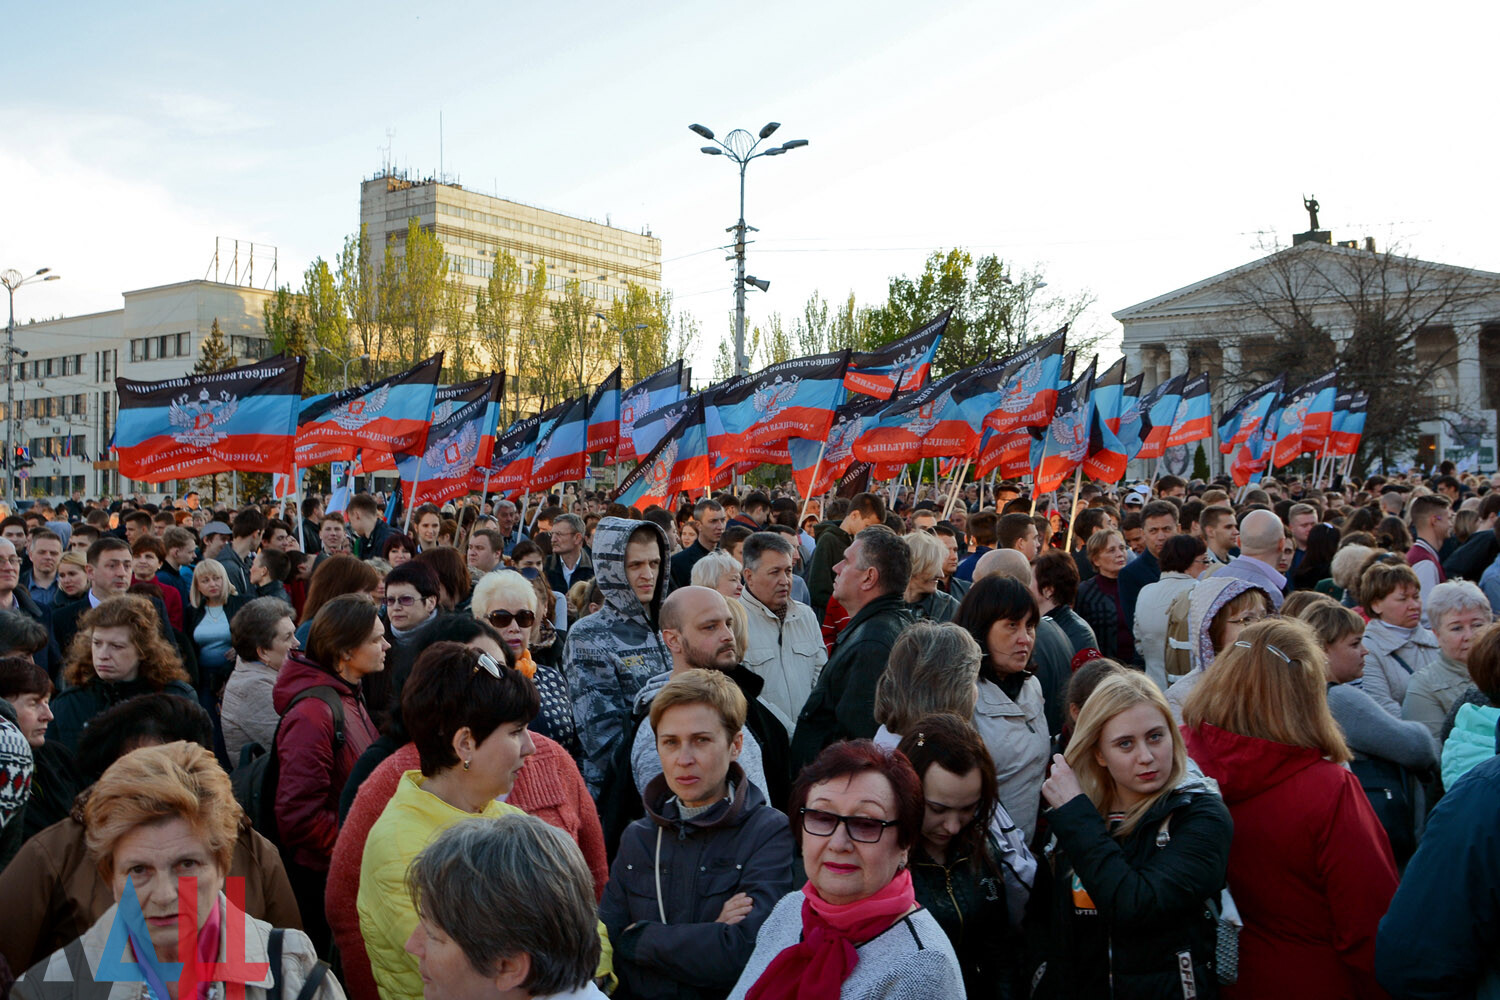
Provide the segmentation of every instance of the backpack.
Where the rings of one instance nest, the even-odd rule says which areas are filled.
[[[1165,673],[1170,680],[1188,674],[1192,668],[1190,626],[1190,611],[1193,588],[1187,588],[1169,604],[1168,615],[1167,640],[1164,656]]]
[[[314,697],[327,705],[332,715],[334,729],[333,752],[337,754],[345,743],[345,717],[339,693],[332,686],[320,685],[306,689],[293,697],[279,723],[269,752],[258,744],[250,744],[243,748],[239,762],[230,776],[234,795],[251,821],[253,828],[273,844],[280,846],[275,817],[275,803],[279,777],[279,766],[276,745],[282,723],[300,701]]]

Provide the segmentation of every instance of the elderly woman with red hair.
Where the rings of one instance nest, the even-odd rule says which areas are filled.
[[[761,927],[751,956],[729,1000],[853,1000],[864,997],[917,998],[964,996],[963,979],[955,953],[939,923],[917,903],[908,863],[923,826],[925,806],[921,782],[905,755],[862,740],[832,744],[801,772],[789,809],[808,879],[802,889],[783,897]]]

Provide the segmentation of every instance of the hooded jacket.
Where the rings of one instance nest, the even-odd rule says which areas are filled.
[[[1419,625],[1410,630],[1391,628],[1373,617],[1365,629],[1363,642],[1367,653],[1363,677],[1357,682],[1377,704],[1396,718],[1402,718],[1402,706],[1411,677],[1430,663],[1439,659],[1441,654],[1435,635],[1426,627]]]
[[[1166,694],[1176,722],[1181,725],[1183,704],[1215,657],[1211,633],[1211,623],[1221,609],[1245,592],[1254,589],[1266,593],[1265,588],[1252,581],[1216,574],[1211,577],[1202,578],[1194,585],[1189,598],[1189,641],[1193,666],[1190,672],[1171,684]]]
[[[615,970],[631,998],[722,998],[733,988],[754,948],[758,930],[780,898],[791,889],[793,842],[785,815],[773,809],[736,763],[728,769],[734,795],[691,819],[684,819],[664,774],[652,780],[643,799],[647,814],[625,830],[599,912],[615,948]],[[716,922],[726,899],[743,892],[754,900],[750,913],[737,925]]]
[[[580,767],[592,795],[597,798],[608,774],[612,756],[619,741],[626,738],[633,700],[649,679],[672,669],[672,657],[655,629],[659,610],[667,589],[667,538],[660,527],[648,521],[606,517],[596,525],[593,549],[595,579],[604,602],[598,611],[578,621],[569,631],[564,651],[564,673],[570,682],[574,715],[582,751]],[[630,535],[645,528],[658,545],[661,560],[650,605],[641,604],[626,576],[625,551]]]
[[[1094,803],[1082,794],[1046,813],[1056,842],[1051,853],[1052,891],[1043,902],[1052,906],[1048,968],[1043,995],[1085,998],[1112,996],[1119,1000],[1218,995],[1215,961],[1216,926],[1206,901],[1217,898],[1225,883],[1233,825],[1228,811],[1210,782],[1192,774],[1169,793],[1156,801],[1129,835],[1113,837]],[[1178,957],[1185,951],[1191,956],[1191,976]]]
[[[349,683],[297,651],[291,652],[283,664],[272,692],[273,703],[282,720],[276,743],[279,773],[274,809],[279,839],[286,859],[313,871],[326,872],[338,832],[337,814],[339,798],[349,774],[361,754],[378,735],[357,686]],[[320,686],[330,687],[339,693],[344,715],[344,742],[335,755],[333,718],[329,707],[316,697],[305,698],[289,710],[292,701],[301,691]]]
[[[1189,754],[1218,783],[1235,825],[1228,869],[1229,886],[1245,924],[1239,936],[1239,977],[1237,985],[1224,991],[1228,997],[1317,997],[1326,1000],[1352,1000],[1383,995],[1374,978],[1375,934],[1398,883],[1389,841],[1356,777],[1348,769],[1323,759],[1321,750],[1239,735],[1205,723],[1185,733]]]

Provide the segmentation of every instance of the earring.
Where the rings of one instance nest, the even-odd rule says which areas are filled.
[[[466,771],[470,770],[471,760],[464,760],[462,763],[463,769]]]

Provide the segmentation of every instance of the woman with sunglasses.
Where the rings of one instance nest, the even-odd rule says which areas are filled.
[[[380,995],[387,1000],[420,996],[424,990],[416,959],[403,948],[418,921],[405,881],[407,867],[439,832],[472,816],[495,817],[521,811],[499,800],[510,792],[520,771],[535,750],[527,726],[539,709],[538,691],[524,673],[489,655],[452,642],[437,642],[421,653],[401,694],[401,716],[419,755],[420,770],[405,771],[395,792],[365,841],[357,900],[361,934]]]
[[[1385,996],[1374,975],[1376,932],[1398,885],[1390,843],[1358,779],[1345,765],[1352,756],[1326,699],[1327,657],[1309,625],[1295,619],[1271,619],[1246,628],[1217,658],[1183,705],[1185,748],[1206,774],[1217,781],[1233,821],[1227,881],[1245,925],[1239,936],[1238,979],[1233,996],[1355,998]]]
[[[674,676],[651,700],[651,718],[661,770],[648,784],[643,797],[646,815],[625,830],[599,912],[616,951],[615,967],[626,995],[634,998],[722,996],[733,986],[752,951],[759,928],[792,884],[792,842],[785,816],[772,808],[738,763],[748,704],[738,685],[721,671],[693,669]]]
[[[789,810],[809,882],[781,899],[761,927],[749,960],[729,1000],[853,1000],[868,997],[905,998],[964,997],[964,979],[953,949],[937,920],[918,904],[908,863],[925,821],[922,783],[905,755],[859,739],[826,747],[799,775]]]
[[[484,575],[474,589],[470,607],[473,616],[498,630],[509,651],[522,669],[530,670],[541,699],[540,712],[532,723],[532,730],[555,740],[576,757],[579,751],[577,731],[567,679],[558,665],[538,663],[530,653],[531,644],[539,637],[541,621],[537,612],[539,600],[533,583],[516,571],[501,569]]]

